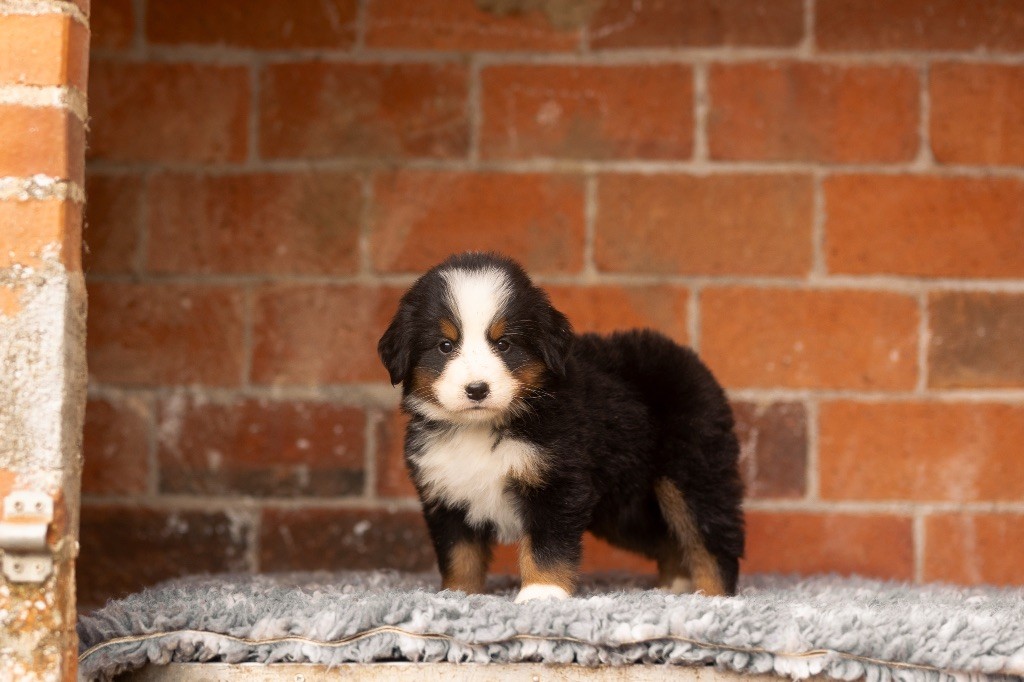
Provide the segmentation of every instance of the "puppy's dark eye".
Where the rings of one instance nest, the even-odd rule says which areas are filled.
[[[454,350],[454,346],[452,342],[446,339],[440,342],[438,346],[439,351],[444,354],[449,354]]]
[[[503,338],[498,340],[495,344],[497,348],[500,352],[504,352],[508,351],[511,346],[510,342],[506,339]]]

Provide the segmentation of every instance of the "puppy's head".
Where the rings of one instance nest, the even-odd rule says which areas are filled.
[[[460,424],[503,421],[526,409],[530,398],[540,395],[549,378],[564,375],[566,358],[574,335],[565,316],[553,308],[545,293],[533,284],[522,268],[512,260],[493,254],[469,253],[451,257],[422,276],[402,298],[397,313],[378,344],[378,351],[393,384],[402,383],[405,407],[431,419]]]

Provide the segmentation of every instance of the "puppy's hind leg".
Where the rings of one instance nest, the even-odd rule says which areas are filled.
[[[708,551],[691,511],[678,487],[670,479],[662,478],[655,483],[655,492],[661,512],[679,548],[682,558],[681,564],[687,571],[692,579],[694,589],[710,596],[726,595],[730,593],[723,579],[718,560]]]
[[[674,533],[670,533],[659,550],[656,558],[658,573],[658,586],[674,594],[681,594],[693,591],[693,584],[688,564],[680,544],[676,539]]]

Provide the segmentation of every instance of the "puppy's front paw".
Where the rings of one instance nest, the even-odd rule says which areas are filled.
[[[566,590],[558,586],[554,585],[536,583],[523,586],[516,598],[514,603],[522,603],[533,600],[546,599],[564,600],[570,596]]]
[[[693,592],[694,588],[693,581],[688,578],[677,576],[669,580],[664,581],[659,584],[659,588],[676,595]]]

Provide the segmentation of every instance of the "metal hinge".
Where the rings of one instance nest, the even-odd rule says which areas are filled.
[[[9,493],[3,503],[4,516],[0,524],[0,548],[3,552],[2,561],[2,573],[11,583],[39,583],[47,579],[53,570],[53,560],[46,538],[49,526],[53,519],[53,501],[49,495],[27,491],[17,491]]]

